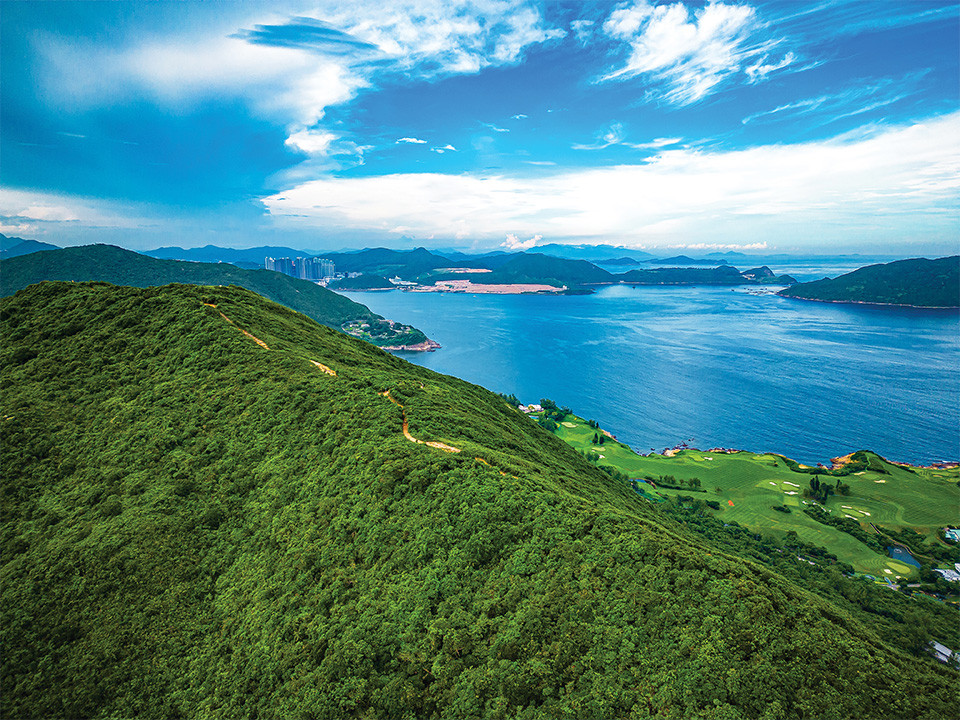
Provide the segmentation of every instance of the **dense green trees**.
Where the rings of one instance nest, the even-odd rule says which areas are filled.
[[[894,617],[909,598],[875,596],[815,554],[822,567],[795,561],[800,546],[759,540],[689,507],[653,507],[625,482],[602,471],[483,388],[412,365],[239,288],[182,286],[140,289],[94,284],[44,283],[1,301],[0,567],[3,717],[366,717],[942,718],[953,714],[957,673],[905,652],[890,633],[905,625],[863,605],[880,602]],[[411,443],[402,434],[403,411],[381,393],[403,404],[413,437],[454,444],[459,454]],[[933,637],[943,637],[939,611],[918,605]]]

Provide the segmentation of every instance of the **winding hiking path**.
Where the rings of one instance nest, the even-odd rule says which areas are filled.
[[[409,430],[408,420],[404,406],[391,396],[389,389],[379,394],[385,397],[401,409],[403,418],[402,429],[405,438],[412,443],[425,445],[452,453],[458,453],[462,451],[455,447],[440,442],[432,441],[424,441],[413,437]]]

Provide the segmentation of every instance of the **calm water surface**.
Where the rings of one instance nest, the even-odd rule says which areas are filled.
[[[891,459],[919,463],[960,458],[960,314],[953,312],[814,303],[715,287],[669,288],[613,286],[587,296],[489,296],[464,294],[344,293],[386,317],[414,325],[444,346],[436,353],[403,353],[410,361],[534,403],[544,396],[600,423],[640,453],[685,442],[702,449],[718,446],[781,453],[810,464],[860,449],[872,449]]]

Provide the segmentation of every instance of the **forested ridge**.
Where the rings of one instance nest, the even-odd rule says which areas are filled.
[[[412,365],[240,288],[181,285],[142,289],[95,283],[42,283],[0,301],[2,528],[2,685],[0,717],[130,717],[423,718],[427,717],[892,718],[954,717],[958,673],[884,643],[873,626],[756,561],[746,559],[663,513],[495,395],[474,385]],[[413,437],[455,445],[458,454],[411,442],[401,432],[405,412]]]
[[[905,305],[921,307],[960,307],[960,255],[933,260],[922,258],[902,260],[884,264],[870,265],[832,279],[828,278],[812,282],[798,284],[778,292],[782,296],[822,301]]]
[[[0,274],[0,292],[6,296],[40,281],[100,281],[140,287],[158,286],[173,283],[186,283],[202,285],[238,285],[302,313],[323,324],[338,329],[350,322],[374,323],[383,319],[365,306],[307,280],[302,280],[272,271],[243,269],[227,263],[189,262],[154,258],[111,245],[90,245],[53,250],[4,260]],[[377,323],[384,328],[381,336],[367,338],[370,342],[382,346],[422,342],[427,338],[418,330],[402,325],[392,332],[387,324]]]

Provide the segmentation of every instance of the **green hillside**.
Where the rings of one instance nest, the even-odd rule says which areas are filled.
[[[228,263],[204,263],[156,259],[111,245],[92,245],[60,249],[3,260],[0,266],[0,293],[10,295],[32,284],[47,280],[70,281],[99,281],[139,287],[159,286],[171,283],[185,283],[203,285],[235,285],[246,288],[304,314],[329,327],[340,329],[346,324],[383,320],[364,306],[314,283],[267,270],[244,270]],[[369,339],[375,344],[385,346],[420,343],[426,339],[422,332],[408,325],[376,323],[385,329],[382,334]]]
[[[370,290],[393,289],[395,286],[382,276],[367,274],[362,274],[353,278],[344,278],[336,280],[330,283],[329,287],[333,289],[352,290]]]
[[[483,717],[838,718],[944,718],[955,712],[957,672],[888,645],[873,625],[757,562],[747,560],[687,529],[494,395],[474,385],[417,367],[238,287],[173,286],[142,289],[98,284],[42,283],[0,301],[2,542],[2,687],[0,713],[4,718],[222,717],[375,718]],[[914,612],[903,621],[902,635],[924,619]],[[922,653],[927,637],[920,633],[912,650]]]
[[[889,304],[922,307],[960,307],[960,255],[932,260],[920,258],[867,266],[835,278],[798,284],[777,293],[785,297],[834,302]]]

